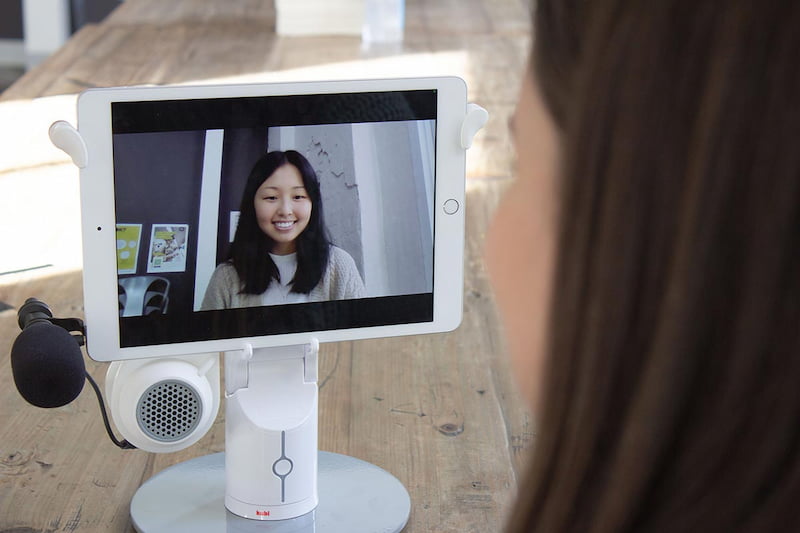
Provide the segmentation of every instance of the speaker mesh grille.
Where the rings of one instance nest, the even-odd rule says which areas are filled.
[[[167,380],[152,385],[140,398],[137,407],[137,420],[142,431],[151,438],[163,442],[171,442],[179,440],[191,433],[199,423],[202,413],[202,405],[196,391],[181,381]]]

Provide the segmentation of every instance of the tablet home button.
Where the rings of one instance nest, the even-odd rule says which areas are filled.
[[[454,199],[448,199],[444,204],[444,212],[449,215],[452,215],[456,213],[460,207],[458,201]]]

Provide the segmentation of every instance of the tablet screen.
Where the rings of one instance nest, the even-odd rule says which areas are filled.
[[[437,93],[435,89],[351,93],[113,102],[111,108],[120,348],[429,322],[434,319],[434,265],[437,122]]]

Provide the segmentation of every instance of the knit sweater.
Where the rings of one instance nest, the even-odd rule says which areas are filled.
[[[327,268],[319,282],[308,294],[308,302],[314,302],[364,297],[365,291],[364,285],[353,259],[347,252],[335,246],[331,246]],[[234,266],[230,261],[226,261],[217,267],[211,277],[200,310],[207,310],[262,306],[262,294],[241,294],[242,283]]]

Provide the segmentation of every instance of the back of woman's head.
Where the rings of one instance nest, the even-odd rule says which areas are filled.
[[[265,291],[271,281],[279,278],[278,269],[268,255],[276,243],[259,227],[256,215],[254,199],[259,187],[279,168],[287,164],[295,167],[299,173],[312,207],[308,223],[305,229],[296,239],[298,267],[293,284],[293,292],[308,293],[318,283],[328,263],[328,249],[329,241],[324,221],[320,184],[315,171],[306,158],[295,150],[266,152],[254,164],[246,182],[240,206],[240,215],[230,253],[230,257],[244,286],[242,293],[259,294]]]
[[[513,530],[555,532],[800,531],[800,355],[800,15],[800,2],[765,0],[732,0],[724,3],[681,0],[659,2],[539,0],[534,30],[533,72],[558,127],[561,141],[559,244],[544,395],[532,466],[513,519]]]

